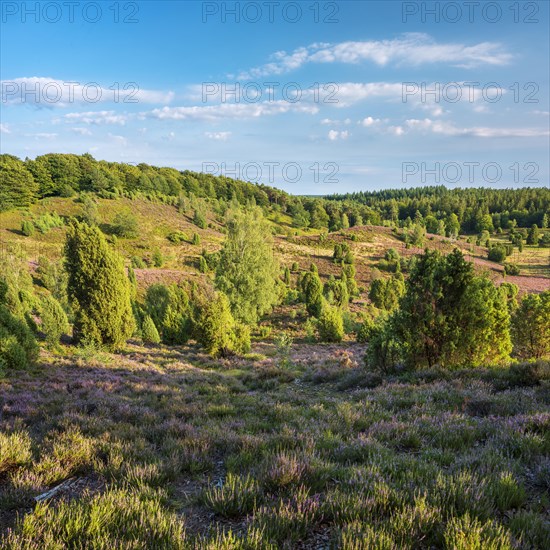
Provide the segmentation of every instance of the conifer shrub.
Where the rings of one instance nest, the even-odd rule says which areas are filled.
[[[155,324],[150,316],[146,315],[144,318],[142,325],[142,339],[144,343],[151,344],[159,344],[161,340],[159,333]]]
[[[26,236],[32,236],[35,232],[35,227],[32,221],[30,220],[23,220],[22,223],[21,228],[21,232]]]
[[[341,310],[337,307],[329,305],[325,305],[322,310],[317,327],[318,329],[320,340],[326,342],[339,342],[343,339],[344,333],[344,327],[342,314]]]
[[[65,248],[66,268],[69,276],[68,283],[68,293],[75,315],[73,335],[76,343],[86,342],[107,347],[115,350],[120,348],[132,334],[134,329],[134,319],[131,306],[131,292],[129,280],[126,275],[122,258],[110,248],[99,229],[74,220],[68,228]]]
[[[26,322],[14,316],[5,305],[0,303],[0,372],[5,369],[23,369],[30,365],[37,358],[38,352],[38,347],[34,337]]]
[[[40,315],[42,323],[41,328],[45,335],[46,342],[51,346],[56,346],[59,342],[62,335],[67,333],[69,329],[69,325],[67,316],[60,303],[51,295],[46,295],[41,299],[40,306]]]

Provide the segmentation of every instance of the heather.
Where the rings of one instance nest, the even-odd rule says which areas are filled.
[[[35,367],[9,374],[0,382],[0,518],[5,548],[545,548],[549,539],[548,515],[550,479],[550,365],[546,362],[514,364],[510,367],[449,370],[431,369],[381,376],[363,367],[364,344],[295,344],[279,340],[254,343],[252,354],[215,360],[196,345],[145,348],[134,341],[119,355],[91,348],[43,351]],[[54,499],[35,505],[32,498],[70,477],[76,482]]]

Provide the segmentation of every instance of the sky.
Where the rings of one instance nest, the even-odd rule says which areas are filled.
[[[1,87],[0,152],[24,158],[49,153],[89,153],[98,159],[138,164],[143,163],[214,173],[272,185],[292,193],[316,195],[426,185],[509,187],[549,185],[550,124],[549,113],[550,21],[548,1],[509,0],[464,2],[370,1],[321,1],[199,2],[189,1],[13,2],[1,1],[0,72]]]

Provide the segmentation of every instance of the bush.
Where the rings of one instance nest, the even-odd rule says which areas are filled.
[[[202,229],[206,229],[207,227],[207,222],[206,217],[203,213],[196,209],[194,215],[193,219],[193,223],[198,227]]]
[[[504,273],[508,275],[516,276],[520,274],[520,268],[516,265],[518,264],[511,263],[508,263],[504,264]]]
[[[133,268],[142,269],[146,267],[145,263],[144,262],[140,257],[134,256],[131,259],[131,265]]]
[[[498,245],[497,245],[490,248],[488,254],[488,258],[490,261],[499,262],[503,262],[506,258],[506,248],[502,246]]]
[[[119,349],[133,333],[135,325],[131,304],[131,290],[122,259],[118,254],[110,249],[103,235],[98,228],[74,221],[69,227],[65,246],[66,268],[69,275],[68,292],[75,313],[74,336],[77,343],[86,342],[106,346],[111,349]]]
[[[167,236],[167,239],[171,242],[175,244],[177,244],[188,241],[187,240],[187,238],[186,234],[180,231],[176,231],[171,233]]]
[[[158,268],[162,267],[164,263],[164,257],[160,249],[156,248],[153,253],[152,259],[153,263],[154,266]]]
[[[4,306],[0,304],[0,372],[2,368],[13,369],[21,369],[25,368],[37,358],[38,352],[38,347],[32,333],[25,322],[17,318]]]
[[[68,332],[69,326],[67,316],[61,305],[53,296],[47,295],[41,299],[40,314],[42,323],[41,327],[45,335],[46,342],[52,346],[56,346],[59,342],[62,335]]]
[[[142,339],[144,343],[153,344],[159,344],[161,340],[159,333],[155,324],[150,316],[146,315],[143,321],[142,326]]]
[[[341,310],[334,306],[326,305],[323,309],[319,318],[318,326],[317,327],[321,341],[330,342],[339,342],[343,339],[344,333],[343,319]]]
[[[64,222],[63,218],[56,213],[49,213],[39,217],[38,219],[34,220],[34,224],[36,228],[40,233],[45,234],[49,232],[53,228],[59,228],[64,226]]]
[[[367,367],[374,371],[385,373],[394,370],[401,360],[401,347],[399,341],[394,337],[394,332],[391,319],[382,320],[370,328],[368,333],[369,343],[365,357],[365,362]]]
[[[35,232],[35,227],[32,221],[30,220],[23,220],[22,222],[21,229],[22,233],[26,236],[32,236]]]
[[[171,345],[178,345],[185,344],[188,340],[191,333],[192,321],[191,310],[187,293],[184,289],[174,284],[170,285],[154,284],[147,289],[145,299],[145,307],[146,311],[159,331],[162,342]]]
[[[242,353],[247,351],[250,347],[250,332],[244,325],[236,323],[232,315],[228,298],[224,294],[218,293],[211,299],[207,300],[201,305],[199,317],[195,331],[198,342],[203,346],[210,355],[217,357],[226,357],[236,353]]]
[[[121,212],[117,214],[113,222],[112,229],[113,234],[119,237],[124,238],[132,239],[137,237],[139,232],[138,223],[137,219],[132,213],[128,212]]]
[[[192,240],[192,244],[197,246],[200,245],[201,241],[200,237],[198,233],[194,233],[193,236]]]

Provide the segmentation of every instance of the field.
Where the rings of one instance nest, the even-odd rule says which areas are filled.
[[[132,342],[124,354],[113,355],[89,349],[64,348],[57,354],[44,351],[36,368],[9,376],[0,383],[0,477],[0,524],[7,537],[1,545],[5,549],[116,548],[384,548],[547,548],[550,537],[548,517],[550,480],[550,394],[548,364],[450,372],[426,371],[385,378],[367,373],[362,364],[362,345],[293,344],[269,341],[255,344],[252,353],[243,358],[215,361],[194,347],[144,347]],[[32,498],[68,479],[72,482],[48,503],[35,504]]]
[[[161,270],[150,266],[135,270],[141,290],[156,282],[176,282],[184,279],[205,277],[197,271],[197,261],[203,249],[212,252],[220,249],[224,238],[222,221],[209,211],[207,228],[201,229],[192,223],[192,211],[181,215],[175,207],[143,200],[119,199],[115,201],[99,199],[99,215],[103,221],[102,228],[107,232],[116,215],[123,212],[130,212],[138,219],[139,235],[133,239],[118,239],[114,247],[128,259],[137,256],[150,264],[153,251],[158,248],[165,259]],[[325,280],[332,274],[337,276],[341,269],[331,260],[335,242],[348,242],[356,259],[356,278],[363,295],[373,279],[384,274],[379,265],[387,249],[392,248],[406,258],[423,251],[422,247],[405,248],[405,244],[389,227],[375,226],[364,226],[347,229],[324,237],[314,230],[297,230],[292,227],[288,216],[277,214],[270,217],[275,232],[275,250],[282,266],[291,266],[295,261],[301,270],[308,270],[312,261],[317,264],[321,278]],[[468,243],[464,237],[454,241],[434,235],[428,235],[424,247],[447,253],[457,247],[461,249],[468,260],[473,261],[478,271],[487,273],[496,284],[505,280],[517,284],[521,292],[542,292],[550,287],[550,253],[548,248],[525,247],[521,254],[515,249],[512,259],[523,270],[519,276],[504,276],[502,265],[487,260],[487,248]],[[5,254],[10,246],[20,245],[33,266],[41,255],[55,260],[61,256],[65,229],[53,229],[44,236],[38,233],[26,238],[20,231],[22,220],[30,216],[21,211],[11,211],[0,216],[0,254]],[[32,206],[29,213],[36,217],[53,212],[66,216],[81,214],[81,207],[76,199],[48,198]],[[166,238],[175,231],[183,233],[188,239],[176,245]],[[193,245],[190,241],[194,233],[199,235],[200,245]]]

